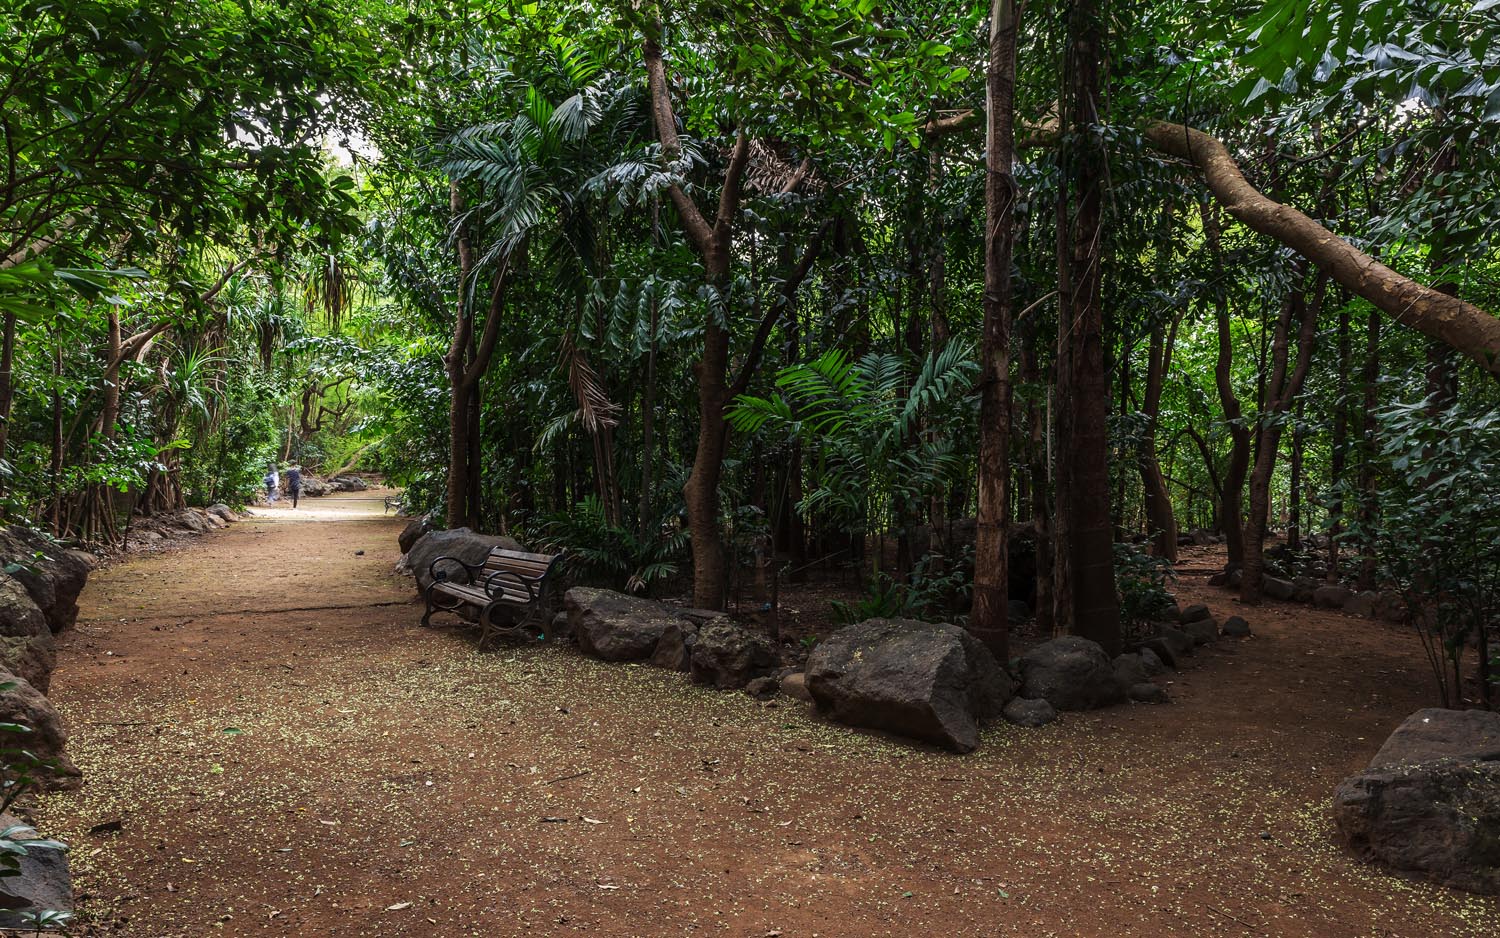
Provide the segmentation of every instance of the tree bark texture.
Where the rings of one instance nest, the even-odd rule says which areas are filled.
[[[1010,335],[1014,304],[1011,277],[1016,189],[1014,177],[1013,113],[1017,30],[1014,0],[992,0],[987,74],[988,124],[987,132],[985,269],[980,381],[978,496],[974,588],[968,628],[989,647],[999,661],[1008,661],[1008,598],[1009,444],[1011,424]]]

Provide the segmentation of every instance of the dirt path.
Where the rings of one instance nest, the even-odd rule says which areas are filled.
[[[1258,638],[1203,653],[1172,687],[1175,704],[1070,716],[1041,732],[990,727],[977,754],[958,758],[820,724],[799,709],[693,687],[680,675],[592,662],[563,649],[525,648],[478,654],[462,635],[420,630],[407,581],[391,576],[399,521],[379,516],[379,502],[330,498],[297,515],[268,511],[181,552],[133,560],[99,573],[87,588],[80,627],[65,638],[52,694],[73,729],[73,753],[88,781],[81,794],[51,797],[40,811],[44,828],[71,841],[83,909],[99,934],[160,937],[213,935],[398,936],[612,935],[857,936],[1485,936],[1500,933],[1500,904],[1385,875],[1356,863],[1333,846],[1326,805],[1335,782],[1364,763],[1401,716],[1428,702],[1412,639],[1393,628],[1282,605],[1249,612]],[[1205,597],[1221,615],[1235,611],[1228,597],[1186,584],[1183,599]],[[92,834],[89,827],[118,819],[121,832]]]

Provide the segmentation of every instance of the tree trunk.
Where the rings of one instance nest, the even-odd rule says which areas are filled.
[[[1157,454],[1157,426],[1165,375],[1169,367],[1173,343],[1168,341],[1165,328],[1158,324],[1152,329],[1148,354],[1148,368],[1142,411],[1146,421],[1146,428],[1140,443],[1138,465],[1143,487],[1145,511],[1154,554],[1175,563],[1178,558],[1177,542],[1178,530],[1170,496]],[[1175,339],[1176,323],[1174,319],[1172,334]]]
[[[1380,361],[1381,314],[1373,309],[1369,315],[1366,354],[1362,379],[1363,389],[1362,458],[1359,475],[1360,502],[1358,516],[1362,533],[1361,552],[1362,556],[1358,576],[1358,585],[1361,590],[1369,590],[1375,587],[1376,569],[1374,545],[1369,535],[1377,515],[1376,460],[1378,452],[1378,427],[1375,413],[1379,403],[1378,386]]]
[[[1264,539],[1268,528],[1270,487],[1284,424],[1283,418],[1300,392],[1309,368],[1316,334],[1316,321],[1326,292],[1327,275],[1319,274],[1310,303],[1300,283],[1305,265],[1298,264],[1297,284],[1284,303],[1277,324],[1273,341],[1271,375],[1265,391],[1265,405],[1260,416],[1255,467],[1250,479],[1250,511],[1245,523],[1243,575],[1240,588],[1240,601],[1251,604],[1260,602],[1264,561]],[[1294,320],[1298,325],[1296,364],[1288,376],[1290,332]]]
[[[1014,0],[992,0],[987,75],[988,122],[987,137],[985,269],[983,332],[980,366],[978,497],[974,585],[969,628],[1002,662],[1008,660],[1008,554],[1010,395],[1010,337],[1013,297],[1010,268],[1014,241],[1014,211],[1016,188],[1013,172],[1013,115],[1017,26]]]
[[[3,323],[3,339],[0,339],[0,462],[4,461],[7,449],[11,415],[14,397],[14,382],[13,369],[17,322],[17,318],[14,312],[5,312]],[[0,492],[5,488],[5,480],[0,478]]]
[[[1244,563],[1243,518],[1243,491],[1250,460],[1250,433],[1244,422],[1240,402],[1234,391],[1232,378],[1233,356],[1232,322],[1227,294],[1220,290],[1215,297],[1215,312],[1218,346],[1215,368],[1215,382],[1231,444],[1231,451],[1223,481],[1221,497],[1221,518],[1227,553],[1226,572],[1242,568]],[[1213,258],[1216,279],[1222,282],[1225,270],[1221,248],[1219,218],[1215,208],[1205,205],[1201,208],[1205,240]]]
[[[716,321],[712,312],[705,324],[703,357],[694,367],[698,387],[699,421],[697,446],[691,471],[684,487],[685,508],[688,516],[694,567],[693,582],[694,606],[706,609],[724,609],[727,585],[727,567],[719,521],[719,488],[727,441],[724,408],[728,402],[727,376],[729,335]],[[718,262],[710,265],[709,280],[715,290],[728,290],[728,259],[727,250]]]
[[[1029,472],[1031,479],[1031,523],[1034,531],[1035,589],[1033,611],[1039,634],[1051,634],[1053,627],[1053,556],[1050,520],[1048,437],[1046,419],[1048,411],[1038,399],[1036,391],[1044,387],[1038,361],[1040,336],[1033,317],[1026,328],[1022,354],[1022,379],[1032,391],[1027,400],[1027,419],[1029,434]]]
[[[642,402],[642,427],[641,478],[637,515],[638,535],[643,542],[649,534],[652,521],[652,506],[654,463],[653,443],[657,385],[656,362],[658,346],[659,310],[659,299],[653,294],[650,304],[650,342],[647,359],[645,387]]]
[[[492,277],[488,308],[482,334],[476,342],[473,303],[477,288],[473,251],[467,229],[460,227],[456,241],[460,276],[455,308],[454,332],[445,360],[450,392],[449,427],[449,467],[445,504],[445,516],[449,527],[478,527],[479,521],[481,471],[478,409],[480,405],[481,379],[488,370],[498,338],[505,290],[509,279],[510,255],[502,258]],[[455,219],[461,217],[464,205],[457,183],[450,182],[450,209]],[[512,254],[525,251],[524,244],[512,249]]]
[[[1294,552],[1301,552],[1302,500],[1304,444],[1306,434],[1304,415],[1304,402],[1300,398],[1296,401],[1291,443],[1287,540],[1287,547]]]
[[[1059,407],[1066,413],[1069,436],[1062,446],[1062,460],[1072,465],[1065,501],[1058,501],[1058,519],[1066,518],[1068,539],[1059,546],[1068,556],[1072,615],[1071,632],[1099,643],[1111,657],[1120,653],[1122,642],[1113,561],[1112,519],[1109,492],[1107,420],[1111,388],[1104,360],[1102,300],[1102,191],[1108,165],[1097,130],[1103,56],[1102,12],[1096,0],[1081,0],[1071,9],[1067,115],[1069,126],[1062,163],[1066,187],[1062,201],[1073,206],[1066,256],[1058,258],[1066,267],[1067,294],[1059,293],[1060,322],[1068,352],[1059,364],[1070,371],[1066,395],[1059,393]]]
[[[1337,385],[1331,442],[1330,471],[1330,483],[1333,500],[1330,507],[1329,540],[1327,551],[1327,581],[1337,583],[1340,578],[1340,557],[1339,538],[1342,533],[1345,499],[1343,486],[1348,447],[1348,397],[1350,389],[1349,372],[1351,357],[1350,318],[1347,303],[1341,303],[1337,329]]]

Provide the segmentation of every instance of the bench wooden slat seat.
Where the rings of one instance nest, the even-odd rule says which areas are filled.
[[[553,613],[557,577],[565,554],[539,554],[496,547],[491,549],[483,564],[470,564],[457,557],[441,556],[432,561],[428,570],[430,582],[424,593],[426,608],[422,620],[423,626],[429,626],[432,615],[437,612],[458,612],[466,606],[479,609],[478,622],[481,630],[478,645],[482,650],[495,633],[543,639]],[[510,624],[496,623],[497,616]]]

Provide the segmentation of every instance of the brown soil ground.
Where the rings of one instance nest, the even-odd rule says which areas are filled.
[[[1394,627],[1278,604],[1247,611],[1257,637],[1204,650],[1170,687],[1174,703],[1071,715],[1041,731],[991,726],[978,753],[961,758],[821,723],[789,700],[773,706],[692,686],[683,675],[590,661],[565,648],[525,647],[479,653],[461,632],[419,629],[409,581],[391,574],[400,520],[381,516],[379,499],[330,496],[293,513],[274,507],[179,552],[132,558],[95,575],[78,628],[66,636],[51,690],[73,729],[72,753],[88,779],[81,793],[49,796],[37,812],[43,829],[70,841],[86,932],[135,936],[269,935],[338,936],[684,935],[785,936],[1491,936],[1500,933],[1500,903],[1384,874],[1337,848],[1326,808],[1334,784],[1366,761],[1399,719],[1431,701],[1416,639]],[[1236,604],[1188,576],[1180,594],[1230,615]],[[90,827],[119,820],[119,833],[90,833]]]

